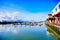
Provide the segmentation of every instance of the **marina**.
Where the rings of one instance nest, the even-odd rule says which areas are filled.
[[[60,0],[0,0],[0,40],[60,40]]]
[[[41,22],[0,22],[0,24],[9,24],[20,25],[32,25],[30,26],[39,25],[39,26],[43,25],[43,21],[39,21]]]

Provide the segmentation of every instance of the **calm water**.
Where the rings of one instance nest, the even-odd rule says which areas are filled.
[[[55,37],[50,35],[48,31],[47,31],[45,26],[44,25],[40,26],[29,26],[21,25],[23,26],[19,25],[7,24],[9,25],[0,25],[0,40],[55,40]]]

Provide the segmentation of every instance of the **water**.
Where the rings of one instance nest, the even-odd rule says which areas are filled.
[[[51,36],[48,31],[47,31],[45,26],[44,25],[40,26],[35,26],[23,25],[17,25],[10,24],[6,25],[0,25],[0,40],[55,40],[55,37]]]

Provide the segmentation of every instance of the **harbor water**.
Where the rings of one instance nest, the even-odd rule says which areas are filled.
[[[26,25],[15,25],[11,24],[8,24],[4,25],[0,25],[0,40],[57,40],[57,39],[54,35],[53,37],[53,33],[50,33],[48,30],[47,32],[47,27],[46,29],[45,25],[37,26],[39,25],[34,26]]]

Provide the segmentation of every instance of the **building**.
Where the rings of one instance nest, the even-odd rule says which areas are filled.
[[[45,24],[49,27],[54,31],[56,32],[60,39],[60,1],[52,11],[52,14],[48,14],[48,18],[46,19]]]
[[[53,14],[51,15],[54,15],[58,13],[59,11],[60,13],[60,2],[59,2],[52,11]]]
[[[54,23],[52,22],[59,24],[60,26],[60,1],[52,11],[52,14],[48,14],[47,19],[45,19],[51,23]]]
[[[55,18],[51,15],[53,14],[48,14],[47,19],[47,21],[51,22],[50,23],[55,21]]]
[[[56,23],[60,24],[60,1],[52,11],[52,16],[55,17],[55,23]]]

